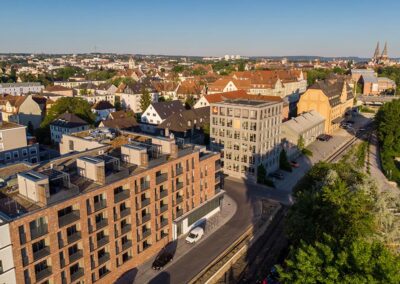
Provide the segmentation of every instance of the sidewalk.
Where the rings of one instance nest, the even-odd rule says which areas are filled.
[[[207,220],[205,228],[205,234],[197,243],[193,244],[189,244],[185,242],[186,234],[180,237],[177,241],[177,245],[175,255],[172,263],[176,261],[184,255],[189,251],[205,240],[216,231],[232,218],[235,213],[237,209],[237,204],[227,195],[225,195],[222,203],[222,207],[221,211],[213,216]],[[138,267],[138,271],[134,283],[147,283],[155,277],[160,273],[160,271],[156,271],[151,268],[153,262],[155,258],[155,256],[148,261]],[[124,284],[133,283],[128,280],[133,278],[128,275],[124,275],[126,276],[120,279],[116,283],[120,284]],[[171,264],[169,264],[165,267],[167,267]]]

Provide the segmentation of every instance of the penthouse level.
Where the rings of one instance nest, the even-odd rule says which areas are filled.
[[[178,238],[200,223],[220,210],[220,206],[223,196],[220,158],[218,154],[193,145],[177,145],[173,138],[144,136],[131,132],[126,144],[119,145],[105,144],[98,148],[76,153],[72,153],[17,174],[17,188],[7,189],[1,193],[0,206],[0,230],[4,238],[0,240],[0,252],[4,249],[6,253],[0,253],[0,261],[7,264],[7,273],[0,274],[0,283],[96,283],[113,282],[125,272],[139,265],[155,255],[168,243]]]

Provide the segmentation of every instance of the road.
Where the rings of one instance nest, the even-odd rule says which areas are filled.
[[[200,243],[186,254],[172,264],[150,281],[150,283],[187,283],[215,258],[230,244],[234,242],[248,227],[252,223],[257,212],[256,199],[247,194],[250,189],[243,185],[242,183],[229,180],[225,181],[225,189],[230,197],[239,205],[238,209],[232,218],[218,230],[208,237],[206,241]]]

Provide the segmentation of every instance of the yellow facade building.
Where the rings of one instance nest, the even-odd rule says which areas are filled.
[[[354,97],[351,88],[343,78],[332,78],[321,81],[318,81],[309,88],[301,97],[298,103],[298,114],[315,110],[325,118],[325,133],[328,134],[339,128],[341,122],[344,118],[347,111],[353,107],[353,99]]]

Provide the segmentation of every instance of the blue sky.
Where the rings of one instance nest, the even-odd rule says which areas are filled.
[[[400,56],[400,1],[396,0],[346,0],[266,0],[262,1],[254,0],[212,0],[175,0],[130,0],[99,0],[95,1],[83,0],[15,0],[1,2],[0,25],[0,52],[34,52],[67,53],[94,52],[95,45],[100,52],[193,55],[216,55],[232,54],[269,56],[292,55],[350,56],[371,56],[378,40],[383,44],[388,40],[390,56]]]

